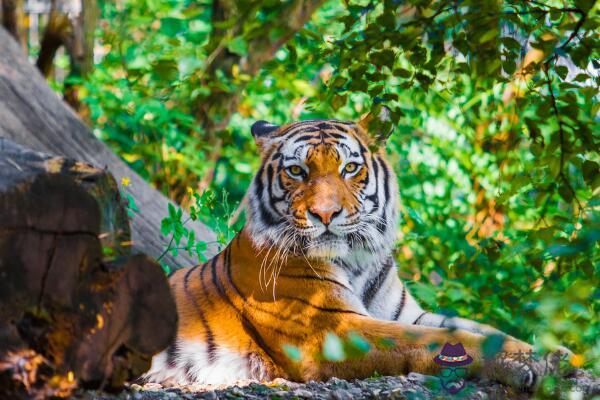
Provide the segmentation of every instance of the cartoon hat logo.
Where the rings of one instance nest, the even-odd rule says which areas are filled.
[[[464,366],[471,364],[473,360],[471,356],[466,353],[464,346],[460,343],[455,344],[445,343],[440,353],[432,360],[442,367],[441,376],[442,387],[451,394],[455,394],[464,388],[465,384],[464,378],[467,374],[467,370]]]

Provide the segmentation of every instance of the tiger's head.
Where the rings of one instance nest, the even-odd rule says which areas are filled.
[[[251,130],[261,152],[262,164],[249,189],[248,204],[248,228],[256,247],[276,245],[294,253],[317,259],[346,259],[366,257],[376,254],[387,254],[396,239],[398,200],[396,177],[384,158],[384,151],[376,146],[381,142],[367,132],[366,127],[369,121],[369,116],[357,123],[328,120],[309,120],[278,126],[262,121],[255,122]]]

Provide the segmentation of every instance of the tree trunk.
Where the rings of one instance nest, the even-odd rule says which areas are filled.
[[[25,31],[23,26],[24,16],[24,0],[1,0],[0,2],[2,6],[2,24],[5,28],[17,41],[23,49],[27,49],[27,40]]]
[[[166,347],[175,335],[177,318],[175,303],[161,266],[142,255],[130,256],[127,214],[114,178],[104,170],[61,157],[54,157],[26,149],[9,140],[0,139],[0,397],[21,398],[45,398],[55,395],[66,395],[79,384],[88,387],[121,387],[124,381],[137,377],[149,368],[151,357]]]
[[[90,163],[109,170],[120,183],[122,178],[129,178],[131,183],[129,187],[121,189],[131,193],[140,211],[132,217],[132,229],[133,250],[156,258],[163,252],[168,240],[160,235],[160,222],[167,214],[168,199],[150,186],[94,135],[48,86],[42,76],[28,61],[26,56],[6,32],[0,27],[0,137],[6,137],[35,150],[62,155]],[[172,268],[197,264],[197,260],[181,251],[175,258],[168,254],[163,260]],[[196,237],[207,242],[215,241],[215,235],[201,223],[190,221],[189,226],[196,231]],[[208,256],[214,254],[217,246],[209,246]]]

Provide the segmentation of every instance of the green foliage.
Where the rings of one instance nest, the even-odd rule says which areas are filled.
[[[258,48],[247,45],[256,37],[276,35],[286,18],[280,14],[288,2],[239,2],[246,12],[243,27],[219,38],[231,54],[244,56],[228,69],[209,73],[207,67],[217,44],[210,36],[237,23],[211,26],[211,2],[126,0],[118,3],[102,2],[102,22],[97,34],[103,53],[86,84],[86,97],[96,134],[108,143],[138,172],[219,232],[221,243],[243,224],[242,220],[231,230],[225,222],[233,212],[207,197],[187,193],[188,186],[212,193],[228,193],[233,203],[240,202],[260,161],[248,128],[257,118],[282,123],[295,119],[332,118],[356,120],[363,113],[386,104],[396,128],[386,147],[398,178],[402,201],[401,237],[396,252],[401,274],[418,298],[434,311],[478,319],[549,349],[561,343],[582,354],[586,367],[600,371],[598,328],[600,259],[598,241],[600,236],[598,95],[599,69],[598,7],[592,0],[544,1],[330,0],[252,76],[243,73],[243,61]],[[204,100],[216,92],[242,95],[224,129],[209,133],[198,123],[197,110]],[[162,226],[172,242],[167,251],[196,251],[196,240],[174,207]],[[536,54],[536,58],[524,68],[524,60]],[[225,118],[219,110],[214,120]]]
[[[168,204],[168,215],[161,220],[161,234],[168,239],[168,243],[163,252],[156,260],[160,262],[168,252],[173,256],[177,256],[180,250],[187,251],[190,256],[196,256],[200,264],[207,261],[205,253],[208,244],[218,244],[219,251],[233,238],[236,232],[228,225],[227,221],[231,215],[227,192],[223,191],[221,199],[212,191],[205,191],[201,195],[188,188],[188,192],[194,201],[189,207],[189,217],[184,220],[182,208],[177,208],[172,204]],[[189,222],[200,220],[212,227],[217,235],[217,242],[207,242],[196,239],[194,230],[184,226]],[[170,270],[168,265],[161,263],[168,274]],[[220,218],[215,218],[216,213]],[[126,195],[132,200],[131,196]]]

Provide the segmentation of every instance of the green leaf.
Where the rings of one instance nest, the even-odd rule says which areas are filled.
[[[139,213],[140,211],[136,204],[135,205],[135,201],[132,195],[130,194],[126,194],[126,198],[128,199],[128,203],[127,207],[132,211],[136,213]]]
[[[169,218],[173,221],[174,221],[178,220],[177,213],[175,207],[172,203],[170,203],[168,204],[168,208]]]
[[[591,186],[594,181],[598,176],[600,169],[599,164],[594,161],[590,160],[585,160],[582,165],[582,171],[584,180],[587,184]]]
[[[502,350],[503,345],[505,340],[505,336],[498,334],[493,334],[486,336],[482,344],[482,353],[485,359],[491,359],[497,356]]]
[[[555,71],[562,80],[564,80],[566,77],[568,73],[568,68],[564,66],[557,66],[555,69]]]
[[[515,60],[511,59],[507,59],[502,63],[502,67],[505,72],[510,75],[512,75],[516,70],[516,64]]]
[[[282,348],[284,352],[289,359],[294,362],[300,362],[302,359],[302,354],[299,348],[295,346],[287,344],[283,344]]]
[[[169,18],[162,18],[160,21],[160,32],[170,37],[173,37],[183,31],[187,29],[187,21],[182,19],[177,18],[173,18],[167,17]]]
[[[502,37],[501,39],[501,43],[507,48],[515,52],[516,52],[520,51],[522,46],[521,45],[518,41],[511,37]]]
[[[342,361],[346,359],[346,355],[344,351],[344,348],[342,340],[334,334],[330,332],[328,332],[325,337],[322,350],[324,358],[329,361]]]
[[[246,56],[248,53],[248,44],[244,38],[240,36],[239,36],[229,41],[227,48],[230,51],[241,56]]]
[[[173,230],[173,226],[171,220],[168,218],[163,218],[165,219],[161,220],[161,232],[164,236],[168,236]]]
[[[153,71],[156,76],[163,80],[168,81],[172,81],[176,80],[179,76],[179,70],[178,65],[176,61],[171,59],[161,59],[153,64]]]
[[[563,185],[559,186],[558,191],[560,195],[565,201],[565,202],[570,203],[573,199],[573,194],[570,187],[565,184],[561,184]]]
[[[393,75],[402,78],[407,79],[411,77],[412,75],[413,74],[409,71],[405,69],[401,68],[395,68],[393,71]]]
[[[371,347],[370,343],[368,342],[361,336],[355,332],[350,332],[348,335],[348,339],[346,344],[345,349],[349,356],[354,357],[359,357],[365,354],[370,351]]]

